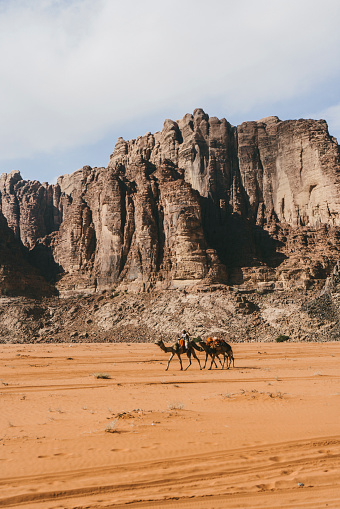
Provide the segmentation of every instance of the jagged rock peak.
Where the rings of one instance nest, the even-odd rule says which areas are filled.
[[[226,203],[236,212],[255,218],[261,209],[268,217],[274,213],[280,220],[295,226],[304,225],[333,224],[340,225],[339,149],[335,139],[329,136],[327,125],[324,120],[303,119],[282,121],[276,116],[269,116],[256,121],[244,122],[235,128],[224,119],[209,117],[200,107],[191,114],[186,114],[180,121],[165,120],[162,131],[153,135],[149,133],[134,140],[126,141],[119,139],[108,166],[113,169],[118,167],[131,177],[131,167],[139,157],[157,167],[165,160],[169,160],[184,170],[185,180],[204,197],[212,197],[214,201]]]
[[[58,229],[62,221],[63,209],[69,199],[61,194],[59,185],[50,185],[45,182],[42,184],[36,180],[32,181],[23,180],[19,171],[13,170],[9,174],[3,173],[0,178],[0,210],[6,218],[8,225],[13,231],[16,238],[21,240],[26,247],[31,248],[34,246],[38,239]]]

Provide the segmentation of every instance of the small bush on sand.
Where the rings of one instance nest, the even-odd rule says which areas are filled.
[[[105,432],[112,433],[116,433],[117,431],[116,427],[117,425],[118,419],[116,419],[109,423],[105,429]]]
[[[182,410],[184,408],[184,404],[180,402],[176,402],[172,403],[169,403],[168,408],[171,410]]]
[[[105,373],[94,373],[93,376],[98,379],[109,379],[112,377],[109,374]]]
[[[289,340],[289,336],[286,335],[282,335],[282,334],[278,336],[275,341],[281,343],[279,342],[284,342]]]

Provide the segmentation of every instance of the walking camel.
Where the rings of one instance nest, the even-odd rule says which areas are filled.
[[[202,340],[198,342],[201,347],[206,353],[205,363],[202,369],[205,369],[207,362],[209,354],[211,358],[211,366],[207,369],[211,370],[214,362],[216,367],[215,357],[220,361],[221,369],[224,369],[225,362],[227,359],[227,370],[231,366],[231,362],[233,362],[233,368],[234,366],[234,361],[233,352],[231,346],[227,342],[223,340],[219,340],[218,342],[214,341],[211,345]],[[219,357],[220,354],[223,354],[223,365]]]
[[[196,359],[199,365],[201,371],[202,368],[199,359],[197,356],[195,350],[204,351],[197,345],[191,341],[188,342],[188,349],[185,349],[184,345],[182,346],[177,343],[167,346],[166,346],[161,338],[154,343],[157,345],[166,353],[170,353],[170,357],[166,369],[167,371],[170,363],[175,354],[178,358],[180,363],[181,368],[179,369],[183,370],[182,362],[181,357],[182,354],[186,353],[187,357],[188,357],[189,363],[185,370],[187,370],[191,364],[191,355]]]

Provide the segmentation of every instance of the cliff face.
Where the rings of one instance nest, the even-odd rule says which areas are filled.
[[[323,121],[303,120],[280,122],[275,116],[258,122],[246,123],[238,127],[239,153],[240,169],[245,190],[250,199],[250,204],[254,213],[258,212],[259,206],[263,204],[267,212],[273,211],[281,222],[296,226],[306,226],[317,227],[323,224],[339,226],[339,150],[336,141],[328,136],[327,124]]]
[[[0,208],[16,238],[21,240],[26,247],[31,248],[35,245],[38,239],[58,229],[62,221],[64,206],[69,203],[69,199],[66,195],[61,196],[60,187],[46,184],[48,183],[41,184],[36,181],[24,181],[21,176],[19,171],[13,171],[8,174],[2,174],[0,177]]]
[[[340,168],[338,143],[328,133],[326,121],[304,120],[281,121],[276,117],[269,117],[256,122],[246,122],[235,128],[224,119],[211,118],[198,108],[192,116],[188,114],[179,122],[166,120],[161,133],[151,134],[127,142],[120,138],[110,159],[109,168],[117,168],[120,164],[127,170],[135,159],[140,157],[158,167],[166,158],[185,171],[185,180],[205,198],[209,197],[224,210],[227,206],[229,211],[240,213],[245,217],[262,219],[263,213],[269,218],[274,211],[279,220],[294,226],[317,226],[321,224],[340,225],[339,210],[340,206],[339,181],[337,174]]]
[[[18,171],[2,175],[0,181],[1,210],[14,234],[31,251],[31,260],[42,269],[46,276],[57,278],[60,290],[108,288],[118,284],[144,290],[154,287],[184,286],[190,283],[221,283],[284,287],[319,284],[339,256],[340,207],[339,148],[336,139],[330,138],[325,121],[303,120],[281,121],[275,116],[233,127],[224,119],[210,118],[200,108],[177,122],[166,120],[162,131],[127,141],[119,138],[107,168],[84,167],[71,175],[60,177],[56,186],[23,181]]]
[[[209,250],[204,236],[199,194],[184,180],[183,176],[172,163],[163,163],[156,169],[138,157],[129,170],[131,174],[129,179],[121,168],[84,168],[81,189],[74,191],[74,197],[59,231],[53,237],[53,251],[56,262],[68,273],[68,281],[83,279],[83,285],[104,288],[120,282],[145,290],[158,281],[168,283],[173,280],[202,280],[214,266],[220,266],[213,250]]]
[[[5,217],[0,212],[0,295],[7,297],[10,295],[24,295],[28,297],[33,297],[50,296],[54,294],[54,290],[39,273],[29,262],[27,250],[22,245],[15,237],[12,230],[8,226]]]

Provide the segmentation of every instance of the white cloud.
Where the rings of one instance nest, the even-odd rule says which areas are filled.
[[[173,0],[169,2],[129,0],[125,2],[114,0],[35,0],[29,1],[0,2],[0,158],[5,159],[33,156],[39,152],[49,153],[57,149],[64,150],[98,141],[111,129],[116,129],[121,124],[168,109],[186,112],[211,100],[227,116],[245,114],[256,107],[292,101],[319,91],[323,84],[339,78],[340,64],[340,33],[338,26],[340,7],[338,0],[311,1],[301,0],[243,0],[238,2],[226,0]],[[329,106],[325,97],[324,110]]]
[[[329,130],[330,135],[338,136],[338,144],[340,141],[339,135],[340,133],[340,102],[327,108],[311,116],[314,118],[318,118],[327,119]]]

